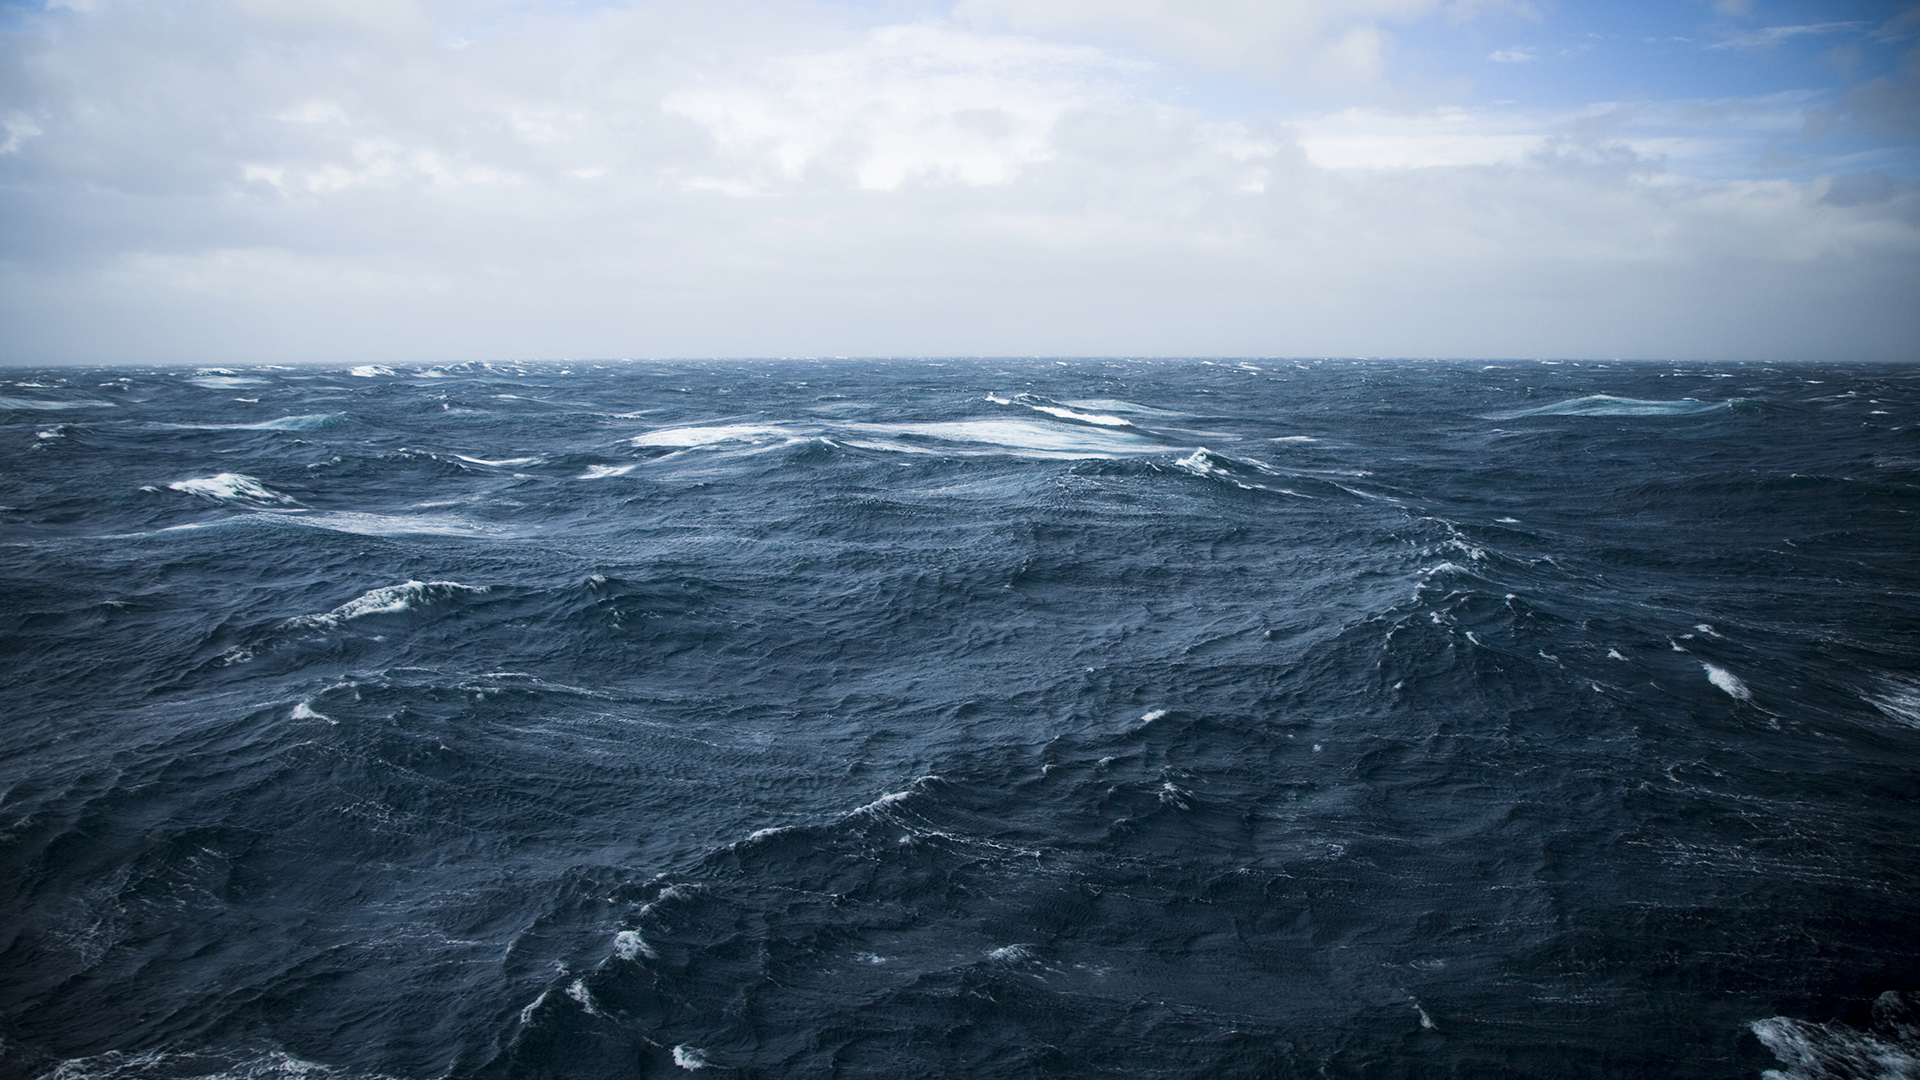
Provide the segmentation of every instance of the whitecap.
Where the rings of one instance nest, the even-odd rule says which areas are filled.
[[[116,407],[115,403],[88,399],[76,399],[64,401],[49,401],[19,398],[10,396],[0,396],[0,410],[23,410],[46,411],[85,408],[99,408]]]
[[[1885,693],[1870,696],[1869,700],[1881,711],[1890,717],[1920,728],[1920,684],[1890,680]]]
[[[1169,714],[1167,709],[1157,709],[1145,713],[1141,718],[1141,722],[1153,722]]]
[[[332,718],[315,711],[307,701],[301,701],[295,705],[290,715],[290,719],[297,720],[324,720],[330,723],[336,723]]]
[[[273,515],[276,519],[304,526],[369,536],[429,535],[460,536],[494,533],[499,530],[454,517],[443,515],[404,516],[348,511],[328,511],[317,513],[295,514],[291,512]]]
[[[1009,964],[1029,961],[1035,958],[1035,954],[1030,946],[1023,944],[1012,944],[988,951],[986,955],[988,959],[998,963],[1005,963]]]
[[[227,375],[207,375],[191,378],[185,381],[205,388],[216,389],[244,388],[265,385],[266,380],[255,378],[239,377]]]
[[[410,580],[402,584],[377,588],[324,614],[300,616],[288,621],[287,626],[336,626],[345,621],[374,615],[395,614],[411,610],[418,604],[462,593],[483,593],[489,590],[484,586],[470,586],[455,582],[425,582]]]
[[[1078,399],[1064,401],[1063,404],[1077,408],[1094,410],[1171,418],[1186,418],[1189,414],[1151,407],[1119,399]]]
[[[466,462],[492,467],[516,467],[538,463],[543,460],[540,456],[521,457],[502,459],[483,459],[460,454],[454,454],[451,456]]]
[[[154,423],[153,427],[176,430],[229,431],[308,431],[330,426],[343,418],[341,413],[323,413],[281,417],[271,420],[252,423],[209,424],[205,423]]]
[[[590,1016],[597,1017],[601,1015],[589,989],[582,979],[576,979],[565,988],[565,994],[581,1006],[583,1010]]]
[[[344,1075],[334,1068],[275,1050],[245,1058],[209,1051],[172,1052],[151,1050],[142,1052],[111,1051],[84,1058],[68,1059],[43,1076],[50,1080],[138,1080],[150,1077],[195,1078],[199,1080],[327,1080]],[[378,1074],[351,1074],[368,1077]]]
[[[685,447],[705,446],[728,442],[743,442],[763,441],[769,438],[786,438],[792,435],[791,429],[781,426],[757,425],[720,425],[661,429],[637,436],[628,441],[634,446]]]
[[[1743,681],[1727,669],[1711,663],[1702,662],[1702,666],[1711,682],[1734,699],[1744,701],[1751,700],[1751,691]]]
[[[708,1066],[709,1062],[703,1049],[684,1044],[673,1046],[671,1053],[672,1059],[677,1066],[690,1071],[698,1070]]]
[[[188,479],[168,484],[169,489],[216,500],[262,503],[294,503],[294,498],[267,488],[255,478],[240,473],[221,473],[210,477]]]
[[[394,376],[399,373],[390,368],[377,365],[361,365],[350,368],[349,374],[356,377],[369,378],[383,376]]]
[[[1009,399],[989,394],[987,400],[997,404],[1022,406],[1055,417],[1110,427],[1123,427],[1132,426],[1131,422],[1113,415],[1080,411],[1044,401],[1025,394]]]
[[[1113,457],[1159,452],[1167,448],[1130,432],[1012,420],[972,420],[892,424],[865,423],[848,425],[848,430],[864,435],[890,437],[884,443],[848,437],[844,440],[853,446],[913,453],[953,454],[960,452],[950,447],[936,447],[898,440],[905,439],[934,439],[952,443],[992,446],[991,453],[1036,457]]]
[[[1817,1024],[1778,1016],[1749,1023],[1749,1029],[1774,1055],[1785,1068],[1762,1072],[1763,1080],[1835,1080],[1853,1078],[1880,1080],[1912,1080],[1920,1075],[1920,1053],[1904,1040],[1893,1042],[1836,1024]]]
[[[637,930],[624,930],[615,935],[613,947],[616,956],[624,960],[631,961],[641,957],[656,959],[658,954],[654,948],[647,942]]]
[[[1643,400],[1604,394],[1595,394],[1525,409],[1490,415],[1487,419],[1507,420],[1535,416],[1591,416],[1648,417],[1693,415],[1731,407],[1730,401],[1702,401],[1690,398],[1677,400]]]
[[[627,475],[639,467],[640,463],[632,463],[620,466],[594,465],[588,466],[587,470],[574,479],[588,480]]]
[[[884,795],[873,801],[849,812],[849,816],[875,812],[896,805],[910,797],[914,793],[910,790],[905,790]]]

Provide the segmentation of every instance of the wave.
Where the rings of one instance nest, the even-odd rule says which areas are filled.
[[[715,445],[731,442],[762,442],[770,438],[784,439],[796,437],[792,428],[776,425],[721,425],[685,427],[662,429],[636,436],[627,441],[635,447],[659,447],[686,448]]]
[[[1920,1075],[1920,1016],[1915,995],[1886,990],[1872,1003],[1873,1031],[1863,1031],[1838,1023],[1816,1023],[1778,1016],[1749,1023],[1749,1028],[1785,1068],[1763,1072],[1763,1080],[1909,1080]]]
[[[848,445],[866,449],[919,454],[1001,453],[1017,456],[1078,458],[1115,457],[1161,452],[1171,448],[1135,432],[1038,421],[981,419],[973,420],[883,423],[853,423],[829,426],[792,424],[741,424],[666,428],[642,434],[627,440],[634,447],[697,448],[733,444],[764,445],[771,442],[783,444],[831,436]],[[961,447],[992,447],[984,452]]]
[[[194,478],[168,484],[169,489],[219,501],[235,502],[292,504],[296,501],[291,497],[268,488],[257,479],[240,473],[221,473],[210,477]]]
[[[309,431],[330,427],[344,420],[346,415],[339,413],[320,413],[282,417],[271,420],[252,423],[213,424],[197,423],[153,423],[152,427],[175,430],[226,431]]]
[[[263,516],[308,527],[367,536],[395,536],[418,535],[459,536],[491,535],[502,531],[457,517],[441,515],[422,516],[388,515],[351,511],[328,511],[312,513],[289,511]]]
[[[75,399],[63,401],[49,401],[0,395],[0,410],[48,411],[83,408],[108,408],[117,407],[114,403],[90,399]]]
[[[1191,414],[1156,408],[1119,399],[1103,399],[1076,399],[1064,401],[1063,404],[1078,409],[1088,409],[1111,413],[1115,412],[1172,419],[1187,419]]]
[[[1488,415],[1487,419],[1505,420],[1536,416],[1594,416],[1649,417],[1694,415],[1733,408],[1733,401],[1704,401],[1689,398],[1669,401],[1636,399],[1605,394],[1594,394],[1541,406]]]
[[[1244,490],[1263,490],[1300,498],[1316,498],[1298,491],[1257,481],[1277,474],[1261,463],[1247,459],[1235,459],[1201,447],[1174,463],[1176,467],[1193,474],[1229,483]]]
[[[348,621],[375,615],[398,614],[412,610],[420,605],[466,593],[477,594],[489,591],[487,586],[471,586],[449,581],[426,582],[411,580],[401,584],[374,589],[325,613],[298,616],[282,625],[288,628],[317,627],[333,627]]]
[[[1080,411],[1028,394],[1020,394],[1010,399],[989,394],[986,400],[1000,405],[1018,405],[1059,418],[1108,427],[1120,427],[1133,426],[1130,421],[1113,415]]]

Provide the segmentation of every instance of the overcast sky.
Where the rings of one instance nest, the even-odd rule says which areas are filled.
[[[513,358],[834,355],[1335,355],[1920,359],[1920,6],[1825,0],[736,0],[0,0],[0,363],[361,363]]]

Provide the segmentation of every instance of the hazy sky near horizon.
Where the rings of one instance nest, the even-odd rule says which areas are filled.
[[[0,363],[353,363],[573,357],[975,354],[1545,356],[1802,359],[1920,359],[1920,5],[1829,0],[1641,0],[1592,6],[1541,0],[33,0],[0,3]]]

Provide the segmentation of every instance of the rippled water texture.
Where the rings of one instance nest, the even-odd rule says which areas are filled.
[[[1920,372],[1907,366],[1073,361],[629,363],[426,368],[17,371],[0,380],[0,1076],[28,1078],[1007,1077],[1913,1077],[1920,1053]]]

